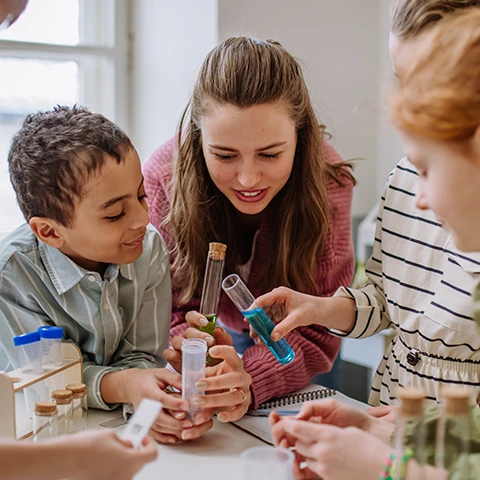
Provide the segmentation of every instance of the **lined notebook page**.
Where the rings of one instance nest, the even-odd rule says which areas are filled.
[[[256,437],[268,444],[273,445],[273,441],[271,435],[271,428],[268,422],[268,417],[257,417],[246,414],[240,419],[232,423],[239,428]],[[317,390],[325,390],[325,398],[333,398],[342,403],[359,410],[363,411],[371,406],[351,398],[337,391],[318,385],[311,384],[295,393],[300,398],[304,393],[313,392]],[[284,405],[282,401],[282,405],[270,410],[292,411],[292,415],[295,415],[297,411],[301,408],[302,403],[292,403]]]

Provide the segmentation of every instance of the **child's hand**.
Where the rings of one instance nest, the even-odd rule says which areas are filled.
[[[252,401],[251,390],[250,392],[251,376],[243,369],[243,362],[232,346],[222,346],[218,345],[210,349],[210,357],[224,360],[216,366],[207,367],[206,378],[197,383],[199,390],[204,390],[207,394],[194,398],[193,403],[204,408],[210,408],[219,411],[217,417],[220,422],[228,422],[236,420],[242,417],[246,412]]]
[[[215,345],[233,345],[232,337],[221,327],[215,327],[214,337],[205,332],[198,330],[197,326],[204,326],[204,322],[201,322],[202,319],[206,321],[205,317],[196,311],[191,311],[187,313],[185,318],[189,326],[182,336],[175,336],[172,340],[172,348],[164,350],[163,354],[168,363],[178,372],[182,372],[182,356],[181,347],[184,339],[189,338],[201,338],[206,341],[208,347]]]
[[[132,369],[127,378],[127,382],[123,387],[126,391],[128,400],[136,409],[143,397],[161,401],[163,408],[151,428],[150,435],[156,440],[163,443],[176,443],[185,437],[184,431],[189,430],[189,438],[196,438],[201,436],[212,427],[211,415],[206,411],[203,422],[196,422],[195,426],[185,417],[189,407],[188,402],[182,400],[181,395],[166,393],[165,389],[169,384],[180,390],[182,386],[182,381],[180,375],[165,369]]]
[[[295,461],[294,472],[298,478],[316,478],[313,473],[322,478],[348,478],[354,480],[363,480],[367,478],[377,478],[385,459],[390,453],[390,445],[355,427],[340,428],[336,426],[289,418],[280,420],[274,428],[281,423],[282,435],[294,439],[295,453]],[[307,464],[307,468],[300,468],[303,461]]]
[[[147,437],[143,441],[143,448],[136,450],[118,438],[117,434],[113,431],[86,431],[71,436],[54,439],[44,443],[52,447],[52,451],[57,452],[56,472],[52,471],[52,475],[56,475],[74,480],[102,480],[106,479],[131,480],[138,471],[147,463],[156,459],[158,454],[157,446],[154,441]],[[61,465],[65,465],[64,472]]]

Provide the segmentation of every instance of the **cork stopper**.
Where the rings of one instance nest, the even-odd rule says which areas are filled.
[[[74,395],[86,393],[86,385],[82,383],[72,383],[67,385],[66,385],[65,389],[68,390],[70,390]]]
[[[224,260],[227,247],[225,244],[215,242],[211,242],[210,244],[209,242],[209,257],[214,260]]]
[[[62,390],[55,390],[51,392],[51,398],[54,399],[57,404],[67,404],[71,402],[73,398],[73,394],[71,390],[67,390],[66,389]]]
[[[468,414],[470,405],[471,395],[468,389],[460,387],[455,387],[451,386],[442,388],[441,395],[445,403],[443,407],[444,411],[447,415],[463,415]]]
[[[38,402],[36,403],[35,404],[35,412],[38,414],[50,414],[55,413],[57,409],[57,405],[53,402]]]
[[[397,396],[401,401],[401,403],[399,411],[401,415],[408,417],[414,417],[423,415],[423,406],[426,395],[424,390],[420,388],[403,388],[397,390]]]

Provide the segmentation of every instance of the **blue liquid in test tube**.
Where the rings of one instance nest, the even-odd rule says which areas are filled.
[[[232,274],[225,278],[222,283],[222,287],[227,294],[244,316],[257,334],[281,364],[288,364],[294,359],[295,353],[287,341],[282,338],[278,342],[274,342],[271,337],[271,333],[275,325],[274,323],[262,308],[255,307],[255,299],[238,275]]]

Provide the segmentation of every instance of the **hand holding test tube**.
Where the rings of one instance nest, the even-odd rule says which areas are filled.
[[[244,316],[255,331],[281,364],[288,364],[294,359],[295,353],[289,344],[285,339],[281,339],[277,342],[274,342],[271,337],[271,333],[275,325],[263,309],[256,306],[255,299],[238,275],[233,274],[226,277],[222,283],[222,287],[225,292]]]

